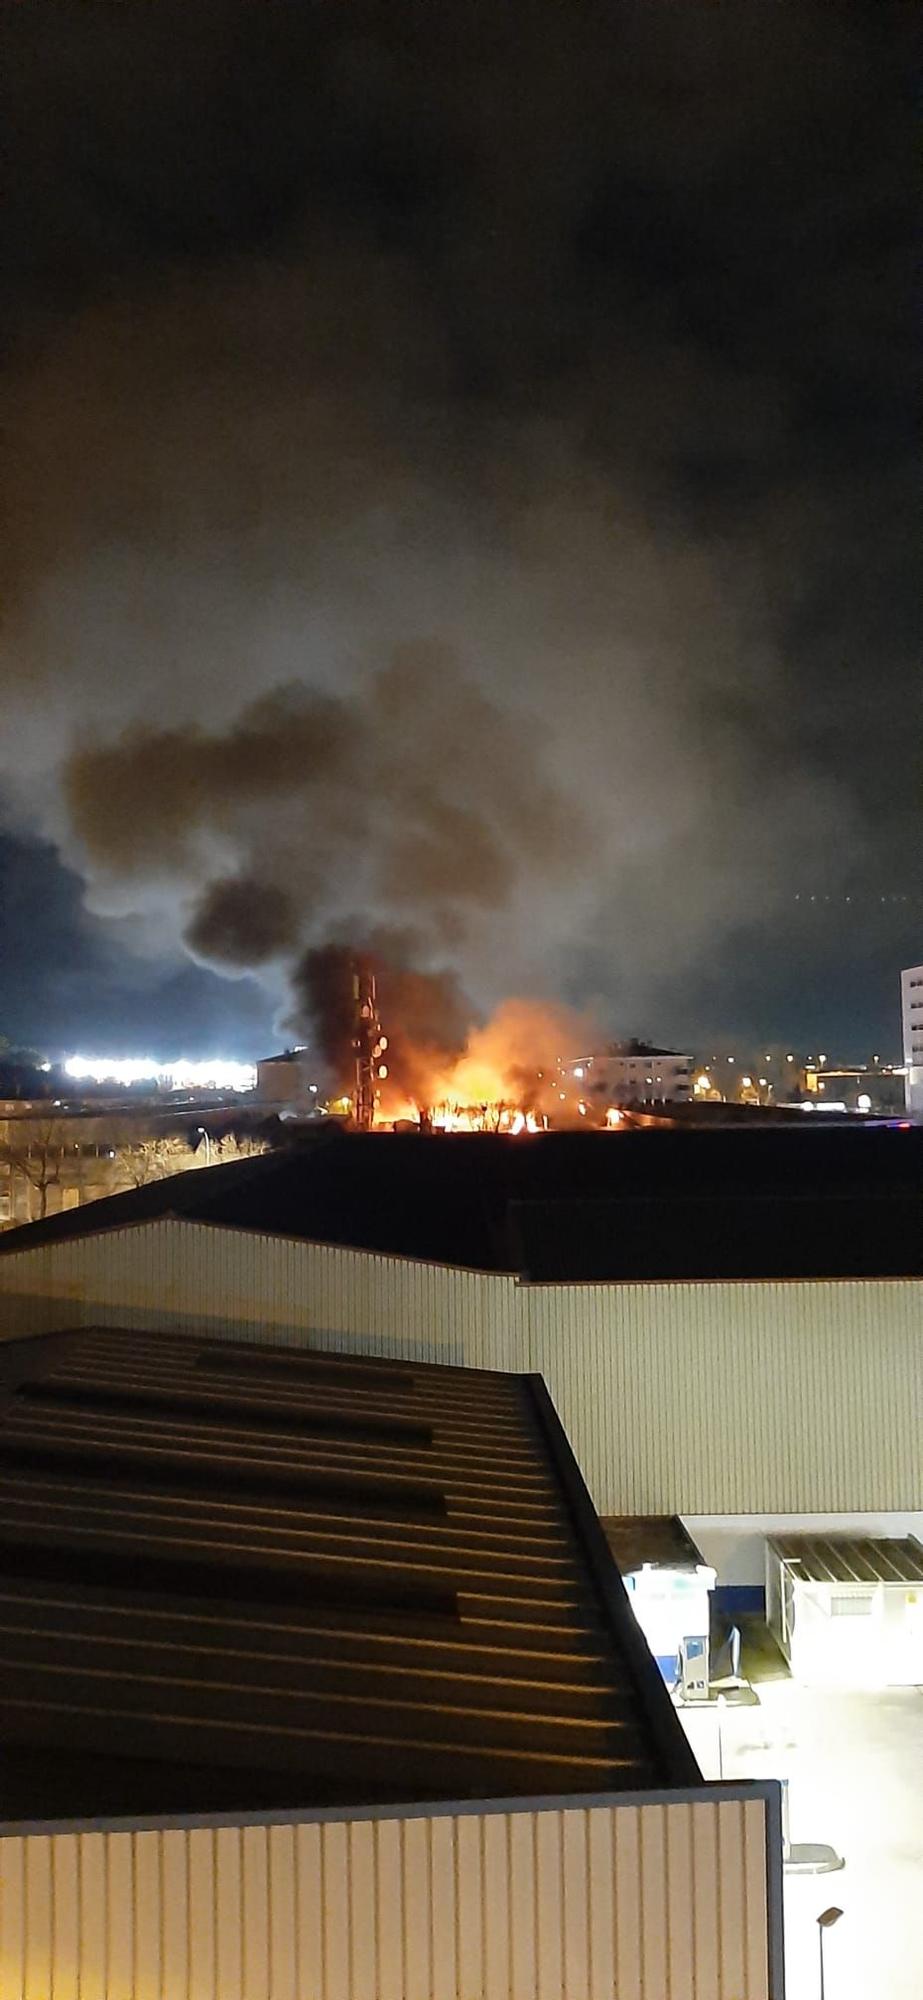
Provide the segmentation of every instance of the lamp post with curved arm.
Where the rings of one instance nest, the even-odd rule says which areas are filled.
[[[817,1919],[819,1942],[820,1970],[820,2000],[825,2000],[825,1984],[824,1941],[826,1931],[834,1925],[843,1914],[842,1908],[831,1906],[820,1914]]]

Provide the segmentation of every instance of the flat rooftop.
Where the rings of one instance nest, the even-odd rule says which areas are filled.
[[[836,1536],[826,1537],[803,1534],[768,1537],[769,1548],[790,1566],[797,1577],[806,1581],[873,1585],[889,1583],[923,1586],[923,1545],[916,1538]]]
[[[0,1256],[172,1216],[220,1227],[332,1244],[482,1270],[513,1273],[535,1283],[719,1279],[891,1277],[923,1276],[923,1128],[805,1128],[804,1121],[784,1128],[546,1134],[541,1136],[350,1134],[323,1123],[293,1145],[252,1160],[179,1175],[0,1234]]]
[[[699,1783],[695,1762],[644,1643],[542,1379],[108,1328],[25,1339],[0,1345],[0,1742],[4,1819],[287,1808],[610,1792]]]
[[[694,1572],[700,1567],[706,1567],[703,1556],[678,1516],[633,1515],[606,1517],[601,1523],[620,1574],[625,1575],[649,1565],[658,1568]]]

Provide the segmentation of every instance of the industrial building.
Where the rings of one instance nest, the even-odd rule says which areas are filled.
[[[302,1048],[295,1048],[259,1060],[256,1066],[255,1098],[265,1110],[295,1112],[303,1116],[316,1104],[317,1092],[316,1081],[313,1093],[310,1088],[308,1051]]]
[[[0,1343],[0,1750],[4,1772],[0,1841],[0,1994],[24,2000],[123,2000],[128,1993],[164,2000],[362,2000],[539,2000],[539,1996],[781,2000],[781,1821],[775,1784],[706,1785],[637,1626],[568,1443],[541,1379],[150,1330],[107,1326]]]
[[[829,1110],[833,1107],[867,1116],[901,1117],[905,1112],[906,1076],[904,1065],[824,1063],[808,1064],[798,1075],[803,1094],[802,1107]]]
[[[239,1338],[544,1375],[601,1515],[681,1516],[726,1603],[762,1603],[765,1534],[818,1530],[881,1535],[923,1533],[920,1451],[923,1385],[923,1134],[918,1129],[822,1128],[805,1119],[793,1130],[550,1135],[532,1138],[349,1136],[322,1126],[315,1141],[291,1152],[174,1179],[5,1235],[0,1242],[0,1327],[11,1333],[93,1324],[179,1329],[195,1337]]]

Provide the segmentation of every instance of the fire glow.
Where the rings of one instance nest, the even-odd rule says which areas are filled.
[[[597,1099],[596,1105],[587,1102],[589,1086],[583,1080],[592,1061],[576,1062],[567,1051],[587,1046],[595,1032],[593,1024],[564,1008],[547,1007],[520,998],[504,1001],[488,1022],[471,1030],[462,1054],[453,1063],[427,1062],[425,1051],[415,1049],[413,1065],[417,1075],[413,1097],[382,1082],[376,1094],[374,1124],[380,1128],[407,1121],[441,1131],[460,1133],[536,1134],[554,1128],[596,1125],[612,1129],[621,1122],[621,1111]]]
[[[534,1134],[548,1129],[549,1117],[516,1107],[496,1098],[475,1105],[447,1102],[421,1108],[408,1104],[394,1116],[386,1116],[379,1110],[374,1123],[379,1126],[403,1122],[425,1122],[435,1130],[454,1133],[465,1132],[493,1132],[517,1135],[526,1132]]]

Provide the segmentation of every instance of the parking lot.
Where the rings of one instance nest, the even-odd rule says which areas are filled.
[[[831,1905],[840,1906],[844,1916],[826,1935],[826,2000],[920,2000],[923,1995],[923,1690],[913,1688],[868,1692],[830,1692],[797,1686],[768,1661],[763,1669],[776,1677],[760,1679],[760,1661],[748,1667],[760,1698],[759,1707],[726,1709],[720,1722],[715,1708],[682,1715],[705,1776],[732,1778],[776,1776],[789,1779],[789,1828],[791,1843],[827,1843],[846,1861],[839,1873],[785,1876],[787,2000],[817,2000],[819,1985],[817,1915]]]

